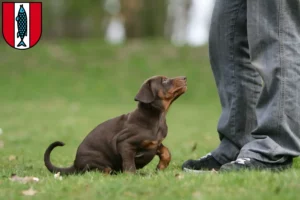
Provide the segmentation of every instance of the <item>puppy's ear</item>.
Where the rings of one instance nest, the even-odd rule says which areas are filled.
[[[134,100],[137,101],[144,103],[152,103],[154,100],[154,96],[150,85],[150,81],[148,81],[144,83],[141,87],[139,91],[135,97]]]

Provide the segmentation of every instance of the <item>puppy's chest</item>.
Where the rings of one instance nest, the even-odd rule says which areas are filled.
[[[168,130],[167,124],[166,124],[165,120],[161,122],[160,123],[156,133],[153,134],[155,135],[157,140],[161,140],[161,141],[165,138],[166,138]]]
[[[151,136],[144,140],[142,140],[140,147],[143,149],[154,149],[158,148],[165,138],[166,138],[167,134],[168,128],[165,123],[164,125],[163,123],[158,127],[155,128],[157,129],[152,130]]]

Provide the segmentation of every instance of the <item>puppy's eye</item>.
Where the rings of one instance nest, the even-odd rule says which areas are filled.
[[[168,79],[166,78],[162,78],[162,82],[163,84],[168,82]]]

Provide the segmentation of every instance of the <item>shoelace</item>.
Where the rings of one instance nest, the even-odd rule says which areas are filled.
[[[199,158],[198,160],[205,159],[212,155],[213,154],[209,153]]]
[[[245,165],[246,160],[247,161],[250,161],[250,158],[239,158],[236,160],[231,162],[231,163],[235,163]]]

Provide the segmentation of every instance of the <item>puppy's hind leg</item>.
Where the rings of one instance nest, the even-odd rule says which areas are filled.
[[[85,167],[81,170],[79,171],[82,173],[84,173],[88,171],[98,171],[105,174],[109,175],[113,173],[113,171],[110,167],[106,167],[92,163],[93,164],[89,164],[85,165]]]

